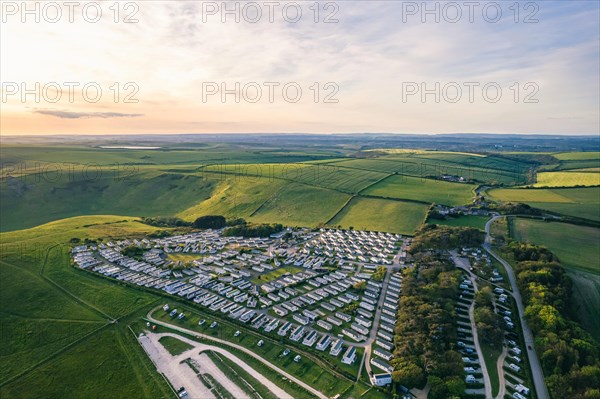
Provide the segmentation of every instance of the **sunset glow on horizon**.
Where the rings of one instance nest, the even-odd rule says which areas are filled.
[[[61,1],[55,8],[32,5],[27,15],[19,2],[3,1],[0,47],[1,131],[2,135],[67,134],[246,133],[353,133],[357,132],[398,133],[496,133],[599,134],[599,7],[597,2],[540,2],[538,11],[523,6],[516,12],[502,1],[500,19],[483,3],[472,11],[467,8],[447,9],[443,3],[428,2],[434,14],[423,13],[420,2],[359,1],[347,2],[280,2],[271,9],[264,3],[170,1],[82,2],[71,10]],[[92,23],[99,11],[102,18]]]

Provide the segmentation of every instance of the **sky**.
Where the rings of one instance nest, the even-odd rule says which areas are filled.
[[[65,134],[239,133],[382,133],[484,133],[599,134],[600,1],[477,2],[345,1],[275,1],[239,2],[167,1],[25,2],[1,1],[0,37],[0,133],[4,135]]]

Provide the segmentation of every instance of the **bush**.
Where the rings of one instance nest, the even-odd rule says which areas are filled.
[[[279,224],[269,224],[249,225],[245,224],[245,225],[234,226],[226,229],[223,234],[225,236],[232,236],[255,237],[268,237],[272,234],[279,232],[283,230],[283,225]]]
[[[157,217],[142,217],[142,223],[157,227],[186,227],[191,226],[191,223],[176,217],[167,217],[159,216]]]
[[[194,221],[192,225],[194,228],[205,229],[219,229],[224,227],[227,225],[225,217],[218,215],[208,215],[199,217]]]

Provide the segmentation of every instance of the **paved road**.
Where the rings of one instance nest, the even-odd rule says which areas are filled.
[[[299,385],[314,395],[322,399],[328,399],[328,397],[319,391],[264,359],[256,354],[252,351],[242,346],[217,338],[208,335],[200,334],[192,330],[187,329],[157,320],[152,317],[152,313],[156,310],[160,308],[160,305],[158,307],[149,311],[146,318],[153,323],[159,325],[202,339],[211,340],[231,347],[241,351],[253,357],[273,370]]]
[[[487,252],[502,264],[506,271],[512,288],[512,295],[516,302],[523,333],[525,343],[533,378],[533,380],[538,399],[550,399],[549,394],[544,379],[543,373],[538,356],[535,350],[533,335],[531,330],[527,324],[524,315],[524,307],[521,295],[517,283],[516,277],[512,267],[492,250],[491,241],[490,230],[492,223],[503,216],[498,215],[493,217],[486,223],[485,230],[486,234],[484,247]]]
[[[369,377],[371,377],[372,373],[371,367],[370,360],[372,349],[372,345],[376,338],[376,335],[378,328],[382,311],[382,308],[389,281],[391,274],[392,268],[388,267],[383,282],[383,284],[373,323],[369,336],[364,344],[365,349],[364,360],[364,365]]]
[[[405,249],[403,244],[401,248],[396,254],[393,259],[392,265],[388,267],[383,282],[380,298],[377,306],[372,328],[369,337],[365,343],[357,346],[364,346],[365,350],[363,358],[364,366],[370,378],[372,374],[370,360],[372,349],[372,345],[375,340],[379,324],[382,311],[382,308],[391,275],[397,268],[401,267],[400,260],[400,254]],[[357,381],[360,377],[362,367],[360,367],[358,372]]]
[[[474,314],[475,306],[475,302],[473,299],[469,308],[469,315],[473,338],[474,344],[479,360],[481,371],[483,375],[485,398],[492,398],[492,388],[488,370],[478,337],[478,331],[476,325]],[[476,282],[476,277],[469,271],[470,265],[466,259],[458,257],[455,251],[451,252],[453,260],[456,266],[466,271],[467,275],[473,286],[475,294],[478,290]]]

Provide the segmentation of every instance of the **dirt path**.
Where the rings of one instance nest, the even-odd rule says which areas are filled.
[[[503,367],[505,359],[508,353],[507,347],[505,345],[501,354],[497,360],[497,364],[496,365],[498,373],[499,381],[499,391],[495,399],[503,399],[506,392],[506,384],[504,372]]]

